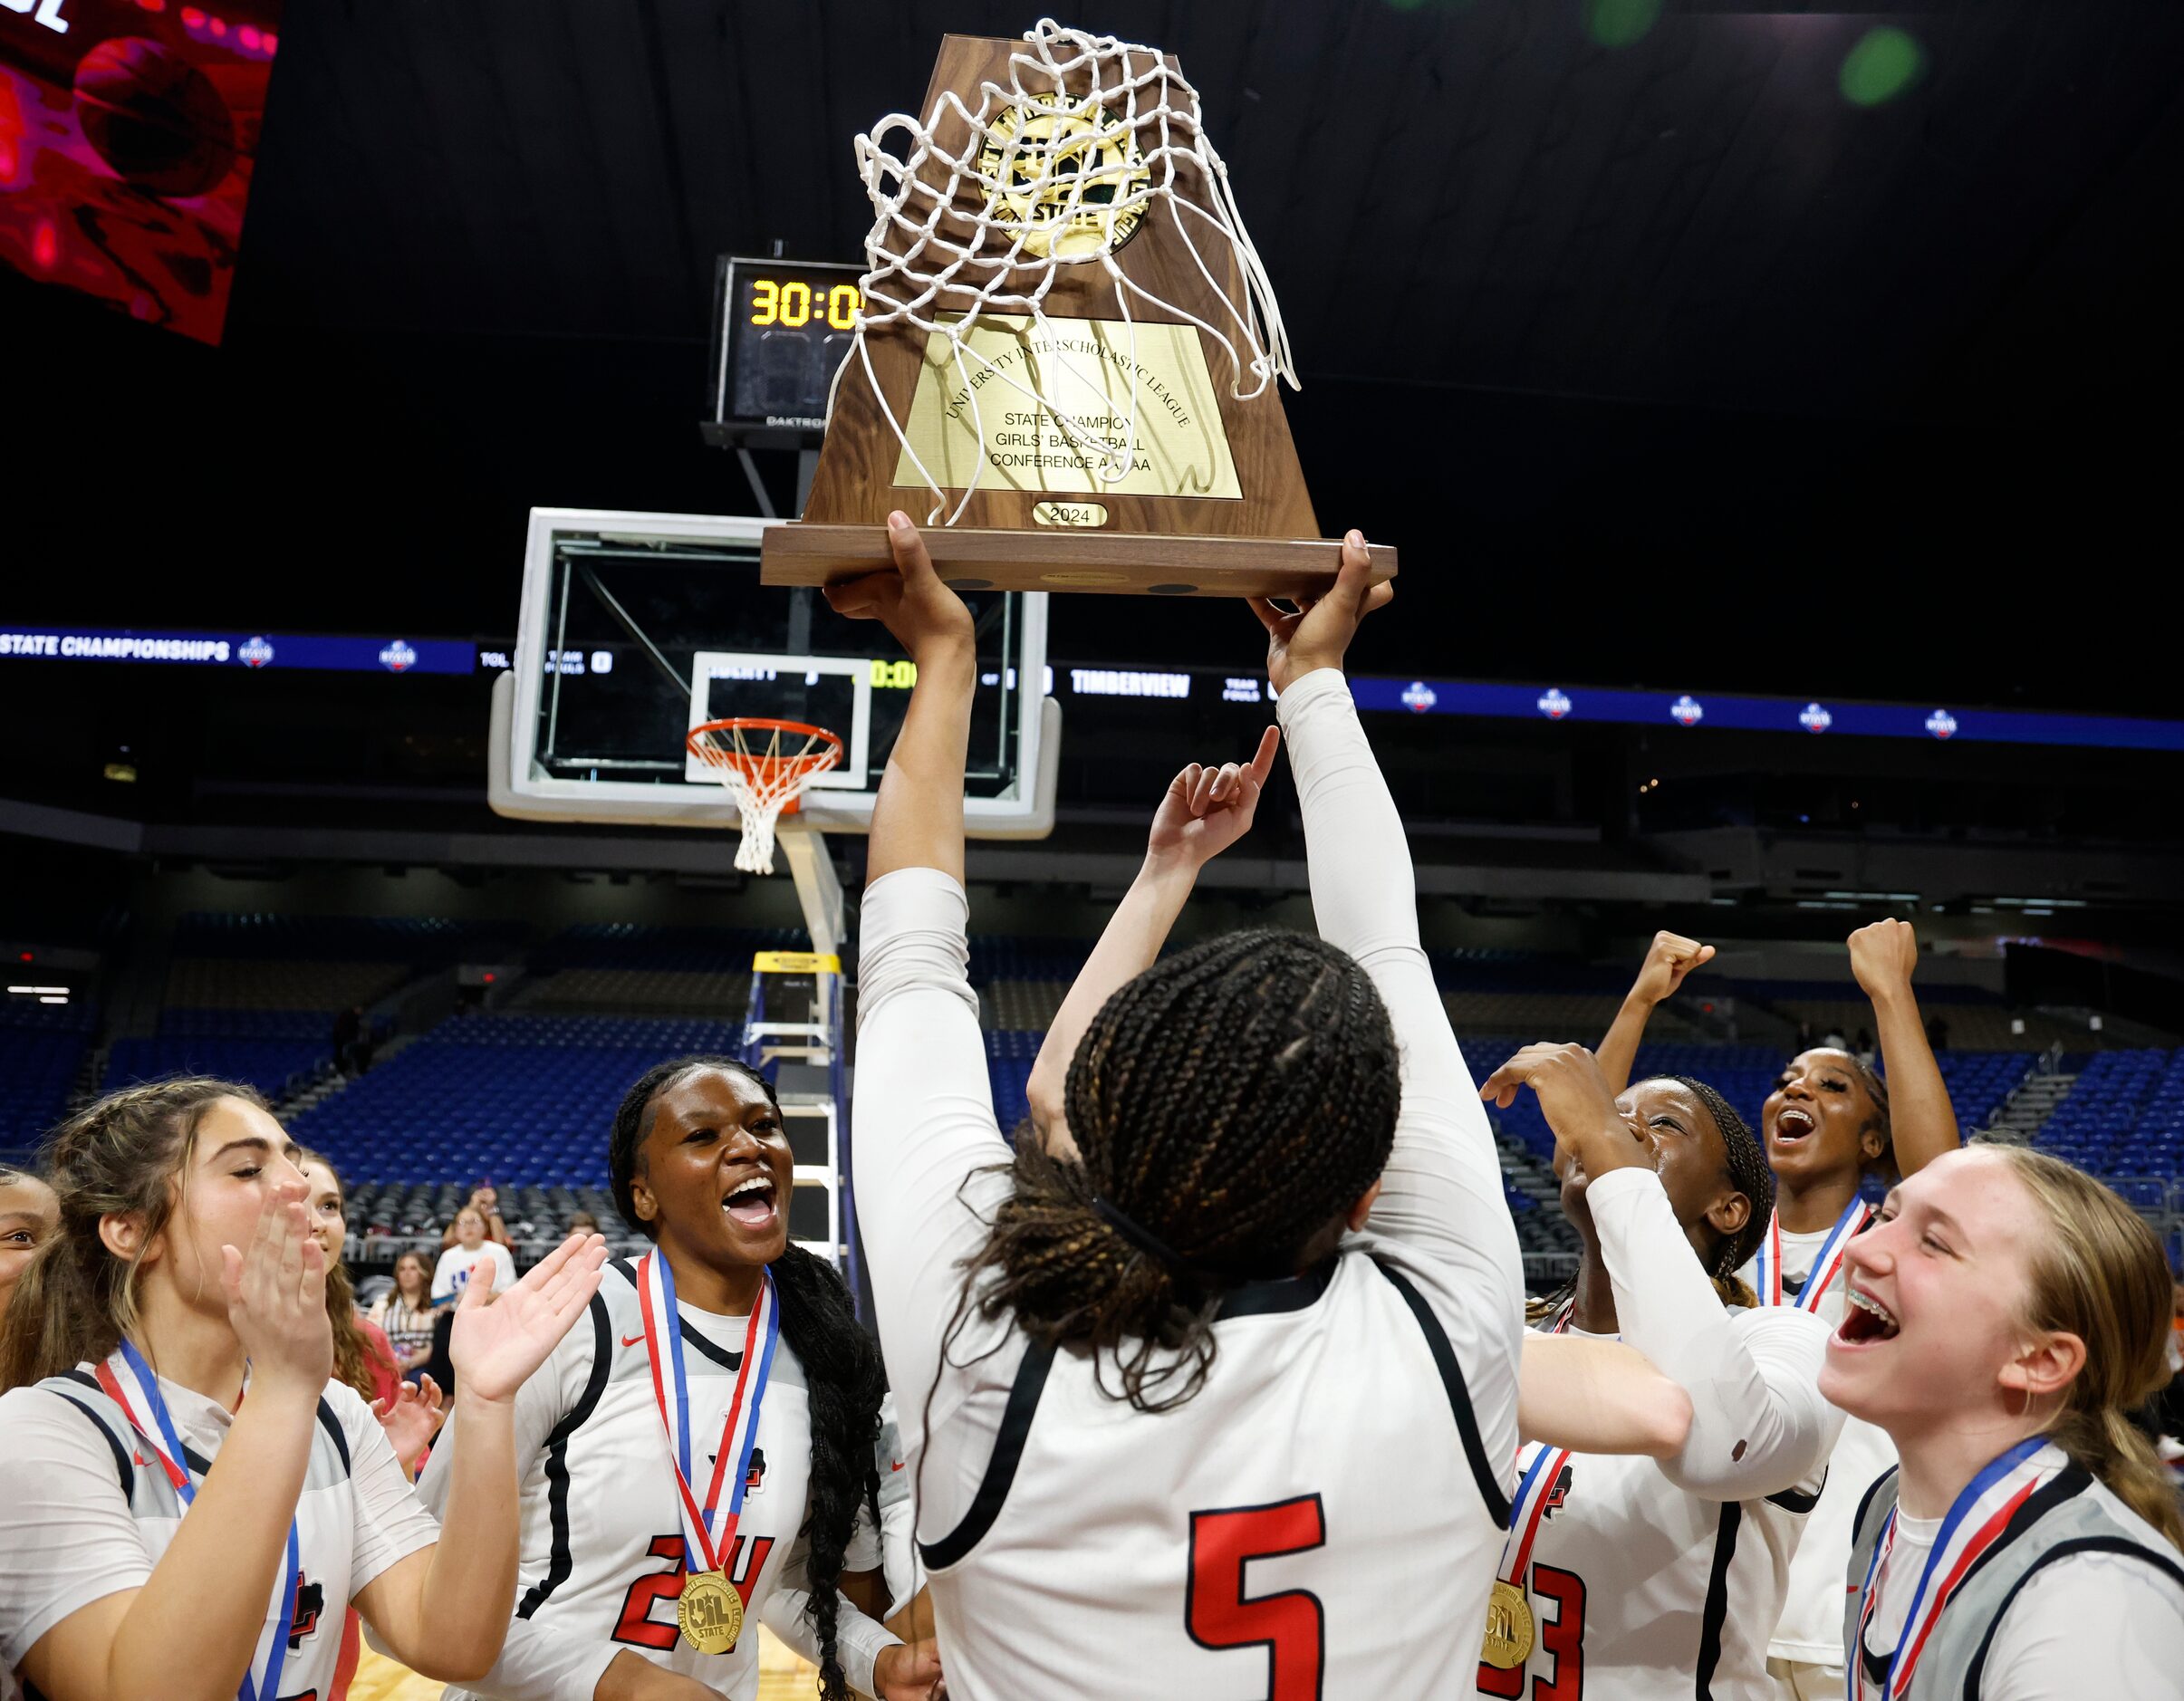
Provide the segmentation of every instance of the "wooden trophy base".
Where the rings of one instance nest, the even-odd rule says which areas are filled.
[[[1076,532],[1055,534],[998,529],[934,526],[921,533],[939,576],[957,589],[1123,593],[1171,596],[1299,598],[1321,595],[1332,585],[1339,565],[1340,543],[1333,540]],[[769,525],[762,539],[762,583],[770,586],[821,586],[892,568],[893,558],[884,525],[793,522]],[[1375,584],[1396,576],[1396,550],[1390,545],[1368,545]]]

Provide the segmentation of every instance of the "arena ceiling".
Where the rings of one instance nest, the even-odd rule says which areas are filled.
[[[1115,0],[1068,19],[1166,47],[1195,83],[1282,300],[1305,376],[1792,411],[1921,406],[1993,420],[2176,364],[2177,231],[2184,226],[2184,10],[2163,1],[1814,8],[1685,0],[1244,0],[1158,5]],[[284,322],[583,338],[702,338],[715,255],[782,243],[794,258],[854,259],[869,220],[849,141],[884,113],[918,105],[943,32],[1016,34],[1034,18],[1021,6],[880,0],[350,0],[291,5],[245,248],[246,310]],[[1923,58],[1900,93],[1860,105],[1845,60],[1881,25],[1903,29]]]

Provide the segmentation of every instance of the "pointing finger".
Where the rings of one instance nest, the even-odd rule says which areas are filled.
[[[1257,750],[1249,764],[1250,772],[1256,781],[1262,783],[1269,777],[1280,744],[1280,728],[1277,725],[1267,727],[1262,735]]]

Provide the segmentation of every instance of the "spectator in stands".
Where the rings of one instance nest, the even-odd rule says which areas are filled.
[[[432,1282],[432,1296],[437,1304],[454,1302],[482,1264],[489,1267],[486,1278],[495,1295],[512,1286],[515,1279],[513,1257],[506,1246],[488,1239],[486,1215],[474,1206],[467,1206],[458,1212],[450,1230],[456,1242],[441,1254]]]
[[[1831,1025],[1820,1041],[1820,1049],[1848,1052],[1850,1048],[1848,1042],[1839,1027]]]
[[[0,1316],[4,1316],[9,1297],[23,1269],[41,1245],[54,1236],[59,1225],[59,1202],[52,1187],[34,1173],[0,1164]]]
[[[393,1287],[374,1304],[370,1320],[384,1331],[393,1351],[397,1366],[407,1379],[422,1374],[433,1353],[434,1308],[431,1297],[432,1268],[425,1254],[411,1249],[398,1255],[393,1271]]]
[[[514,1242],[497,1206],[497,1191],[491,1180],[486,1178],[474,1187],[464,1208],[477,1210],[486,1225],[486,1238],[505,1248],[512,1249]],[[458,1238],[457,1222],[451,1222],[443,1232],[441,1245],[444,1251],[456,1245]]]
[[[2153,1230],[2115,1193],[2055,1158],[2025,1148],[1980,1146],[1946,1155],[1890,1193],[1877,1225],[1846,1245],[1851,1306],[1830,1344],[1819,1387],[1833,1403],[1887,1431],[1900,1458],[1860,1507],[1842,1623],[1845,1652],[1866,1673],[1860,1693],[2075,1701],[2075,1697],[2173,1696],[2184,1662],[2184,1527],[2172,1483],[2127,1416],[2164,1380],[2169,1273]]]
[[[601,1232],[598,1221],[594,1214],[585,1210],[580,1210],[572,1214],[569,1219],[568,1232],[574,1233],[592,1234]]]
[[[1873,1036],[1869,1027],[1860,1026],[1852,1043],[1852,1050],[1861,1062],[1870,1068],[1873,1067],[1878,1060],[1878,1053]]]

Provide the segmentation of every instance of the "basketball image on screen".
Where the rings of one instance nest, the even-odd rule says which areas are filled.
[[[143,321],[212,343],[222,334],[271,68],[277,48],[282,0],[235,0],[214,10],[162,0],[12,0],[0,9],[0,260],[32,278],[83,292]]]

